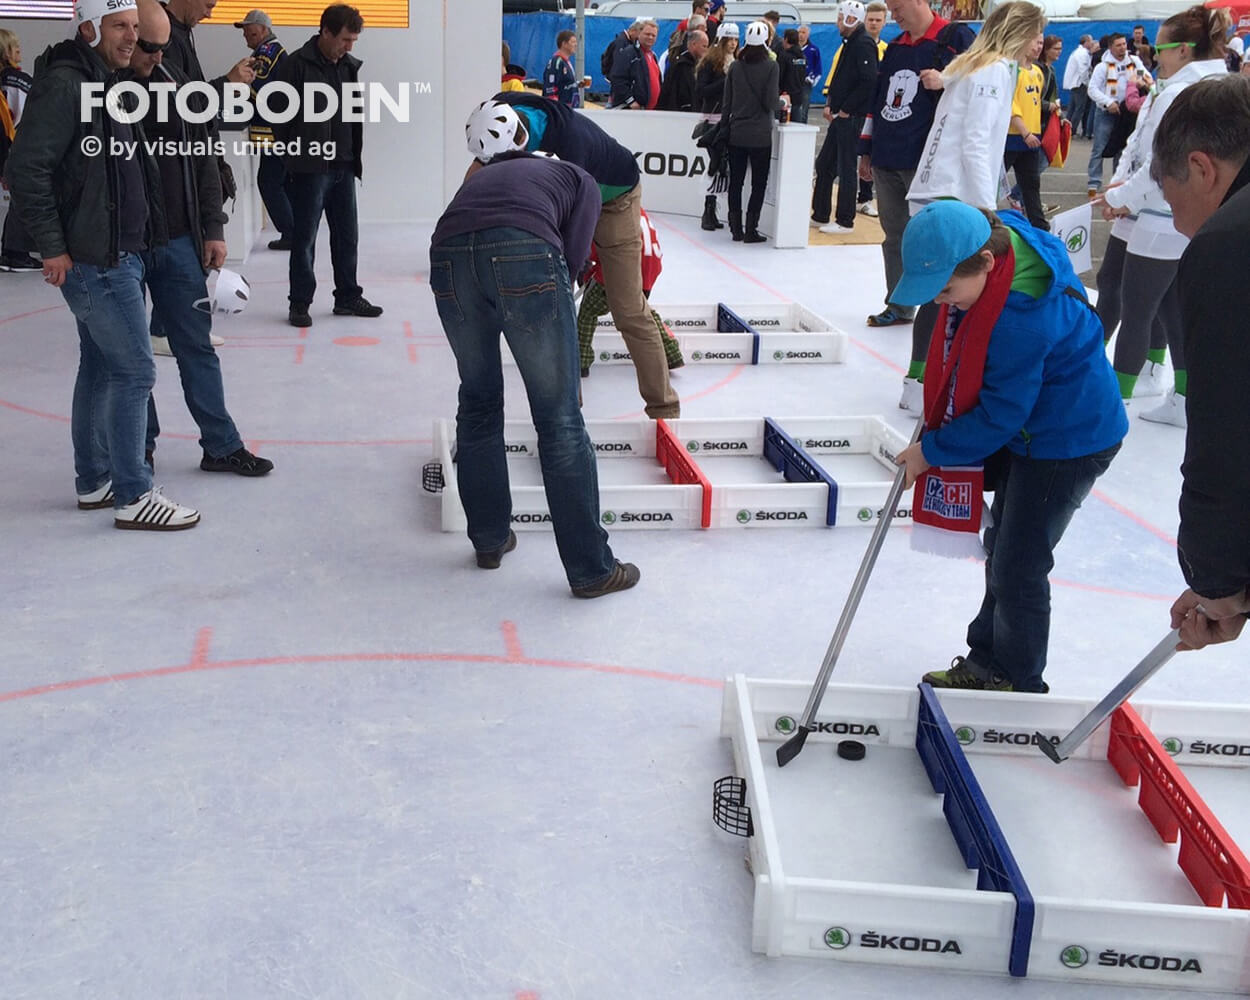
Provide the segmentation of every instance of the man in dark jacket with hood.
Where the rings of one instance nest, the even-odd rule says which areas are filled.
[[[162,331],[176,360],[187,406],[201,431],[202,470],[232,472],[246,476],[263,476],[273,468],[272,462],[248,452],[225,405],[220,363],[210,339],[212,321],[204,269],[223,267],[226,255],[221,189],[215,155],[210,151],[207,126],[186,122],[177,115],[162,116],[154,99],[142,124],[153,145],[162,185],[148,196],[160,199],[169,242],[144,252],[145,281],[153,302],[152,323]],[[164,66],[161,47],[170,39],[170,22],[157,0],[138,0],[140,38],[129,63],[137,81],[153,88],[169,84],[180,87],[190,82],[179,69]],[[149,397],[146,451],[151,456],[160,430],[155,402]]]
[[[346,120],[342,99],[335,116],[325,121],[310,122],[302,114],[285,123],[274,123],[275,138],[285,147],[284,160],[294,223],[289,270],[289,323],[300,328],[312,326],[309,310],[315,294],[314,250],[321,217],[324,212],[331,232],[330,249],[334,275],[334,314],[377,318],[384,311],[364,298],[357,280],[358,227],[355,182],[362,177],[363,124]],[[364,24],[358,10],[345,4],[334,4],[323,10],[318,33],[286,59],[277,77],[303,95],[305,84],[320,83],[338,90],[358,83],[361,61],[350,54]]]
[[[75,37],[51,47],[37,60],[34,86],[7,164],[7,178],[15,210],[42,257],[44,280],[60,290],[77,321],[81,355],[70,418],[79,509],[113,508],[116,527],[161,530],[188,528],[199,522],[199,512],[172,502],[152,487],[151,470],[144,460],[145,408],[156,377],[144,301],[142,252],[164,242],[164,220],[159,204],[149,205],[148,192],[161,190],[141,125],[125,125],[106,112],[102,91],[126,68],[139,39],[135,0],[77,0]],[[99,101],[85,122],[82,110],[87,85],[97,85]]]
[[[1187,426],[1177,546],[1180,565],[1189,587],[1171,607],[1171,625],[1179,630],[1184,649],[1236,639],[1250,613],[1250,450],[1246,431],[1250,423],[1250,340],[1236,291],[1243,286],[1250,245],[1250,79],[1239,75],[1213,77],[1188,86],[1166,111],[1155,134],[1151,172],[1172,209],[1175,229],[1191,239],[1182,257],[1176,279],[1184,323],[1184,349],[1188,381],[1186,403]]]
[[[695,105],[696,95],[696,67],[708,48],[708,38],[704,31],[696,29],[687,33],[685,50],[669,64],[662,85],[658,109],[685,112],[698,111]]]
[[[844,0],[840,8],[838,24],[844,47],[830,83],[824,115],[830,125],[816,164],[817,177],[813,193],[812,220],[821,224],[821,232],[841,233],[851,231],[854,227],[858,186],[857,157],[860,134],[866,114],[870,112],[877,83],[878,59],[877,44],[864,28],[866,9],[859,0]],[[838,178],[838,194],[833,225],[827,225],[834,176]]]

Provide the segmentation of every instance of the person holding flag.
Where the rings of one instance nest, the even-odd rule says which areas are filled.
[[[983,489],[994,491],[990,525],[985,532],[985,591],[981,608],[967,629],[968,655],[955,657],[949,669],[927,672],[922,680],[936,687],[1043,692],[1050,620],[1049,578],[1054,550],[1076,510],[1114,458],[1129,427],[1115,377],[1104,351],[1101,323],[1086,299],[1063,243],[1014,212],[992,213],[952,199],[927,204],[910,220],[902,239],[903,274],[889,301],[908,306],[934,301],[941,307],[930,344],[924,394],[925,432],[896,459],[906,470],[905,485],[916,485],[913,520],[975,536],[980,522]]]

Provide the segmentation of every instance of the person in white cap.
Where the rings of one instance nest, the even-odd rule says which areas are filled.
[[[268,243],[270,250],[290,251],[294,225],[292,210],[285,188],[286,175],[281,158],[272,152],[273,130],[267,122],[255,122],[248,127],[249,139],[260,151],[257,178],[258,189],[270,220],[279,233],[279,238]],[[253,9],[240,21],[234,22],[234,27],[242,29],[245,42],[252,50],[252,67],[255,75],[251,89],[253,101],[266,85],[276,78],[277,72],[288,54],[274,33],[270,16],[263,10]]]
[[[867,114],[871,111],[877,83],[879,52],[876,41],[865,29],[866,7],[860,0],[843,0],[839,9],[838,28],[843,40],[828,91],[824,115],[830,125],[816,163],[816,183],[813,191],[812,218],[824,233],[847,233],[854,229],[859,179],[857,170],[859,137]],[[833,222],[828,221],[835,175],[838,181],[837,203]]]
[[[757,20],[747,26],[742,50],[728,70],[725,84],[723,113],[729,115],[729,224],[733,240],[759,244],[767,240],[758,230],[770,167],[772,132],[776,111],[788,106],[788,100],[779,92],[779,69],[776,61],[770,57],[768,47],[768,24]],[[748,164],[751,170],[751,194],[747,205],[744,229],[742,198]]]
[[[159,171],[146,149],[142,125],[118,122],[100,106],[82,113],[83,84],[104,84],[127,66],[140,40],[135,0],[77,0],[75,37],[51,47],[39,58],[25,118],[6,166],[14,207],[42,257],[44,280],[61,291],[76,320],[81,354],[70,417],[79,509],[113,508],[116,527],[165,531],[189,528],[199,522],[199,512],[171,501],[152,485],[151,470],[144,460],[145,407],[156,378],[144,300],[142,252],[165,241],[165,222],[159,202],[149,206],[145,192],[160,189]],[[101,155],[113,141],[131,143],[132,155]]]

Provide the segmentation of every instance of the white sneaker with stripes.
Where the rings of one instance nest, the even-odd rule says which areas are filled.
[[[95,490],[86,494],[77,494],[77,505],[79,510],[91,510],[111,508],[114,502],[114,495],[111,480]]]
[[[114,527],[122,529],[168,531],[191,528],[199,522],[200,516],[198,511],[181,505],[164,496],[160,487],[155,487],[131,503],[115,511]]]

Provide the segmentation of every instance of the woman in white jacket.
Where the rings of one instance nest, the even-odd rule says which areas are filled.
[[[913,215],[927,203],[940,199],[954,199],[992,212],[997,207],[1005,148],[1019,63],[1043,35],[1046,21],[1042,8],[1021,0],[996,5],[971,46],[953,60],[942,74],[944,91],[936,109],[923,154],[906,197]],[[911,359],[899,407],[919,413],[923,408],[921,383],[930,338],[939,308],[930,302],[918,308],[913,327]]]
[[[1110,186],[1094,204],[1102,206],[1105,219],[1117,221],[1103,265],[1110,275],[1099,274],[1100,298],[1104,287],[1119,297],[1120,326],[1113,363],[1125,400],[1131,397],[1139,374],[1147,361],[1152,325],[1161,324],[1172,356],[1176,382],[1161,405],[1139,415],[1149,421],[1185,427],[1184,398],[1186,387],[1179,304],[1174,282],[1179,260],[1189,240],[1174,230],[1171,210],[1150,174],[1154,133],[1166,110],[1185,87],[1208,76],[1226,74],[1225,37],[1230,21],[1227,10],[1195,6],[1170,17],[1160,28],[1156,43],[1158,78],[1142,109]],[[1127,220],[1133,220],[1127,234],[1123,229]]]

